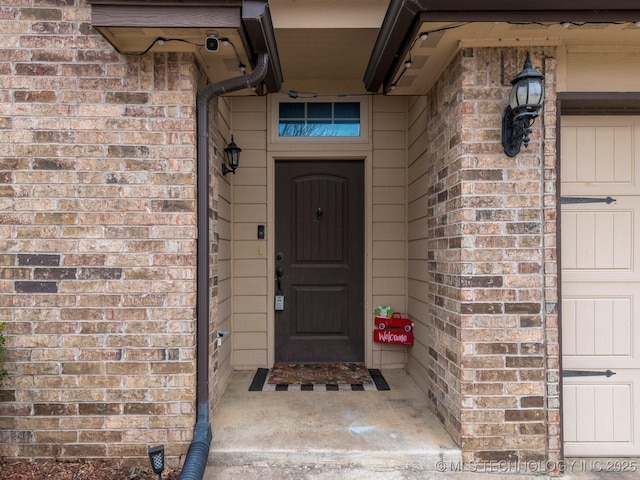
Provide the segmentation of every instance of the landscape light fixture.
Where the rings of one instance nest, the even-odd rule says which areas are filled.
[[[234,174],[238,166],[241,149],[235,144],[234,139],[232,134],[231,140],[227,147],[224,149],[226,160],[226,165],[223,161],[222,168],[223,176],[230,172]]]
[[[529,141],[529,134],[533,131],[531,127],[539,113],[544,99],[544,76],[532,67],[529,52],[527,52],[523,70],[511,81],[512,87],[510,94],[509,104],[505,110],[502,122],[502,142],[505,154],[511,157],[515,156],[519,153],[522,143],[527,148]]]
[[[165,467],[164,462],[164,445],[159,445],[161,446],[151,447],[148,449],[148,453],[151,464],[152,469],[154,473],[158,474],[158,479],[161,480],[162,478],[162,473]]]

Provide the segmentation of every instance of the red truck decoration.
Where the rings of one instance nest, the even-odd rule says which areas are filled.
[[[400,313],[395,312],[389,317],[375,316],[375,325],[378,329],[374,329],[374,342],[381,343],[386,343],[404,345],[413,345],[413,330],[414,324],[409,318],[403,318]]]

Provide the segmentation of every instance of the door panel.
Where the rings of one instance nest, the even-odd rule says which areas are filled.
[[[563,280],[568,282],[635,281],[640,281],[640,256],[635,253],[635,239],[640,238],[640,205],[637,196],[625,196],[608,194],[616,199],[616,203],[580,204],[563,205],[562,210],[562,258]]]
[[[640,368],[640,354],[637,347],[640,343],[640,329],[636,328],[636,318],[640,309],[640,290],[635,283],[583,283],[563,283],[562,325],[563,369],[596,369],[601,367],[605,369]]]
[[[640,356],[640,152],[640,118],[631,116],[619,117],[562,117],[562,196],[616,198],[616,203],[592,203],[566,204],[562,206],[562,360],[565,373],[563,380],[563,431],[565,455],[570,456],[634,456],[640,454]],[[616,372],[612,376],[591,375],[608,371]],[[584,376],[566,376],[567,372],[580,372]]]
[[[296,362],[305,363],[339,361],[364,361],[364,211],[363,162],[358,161],[276,161],[275,234],[276,266],[285,269],[279,283],[285,298],[284,310],[275,312],[275,361],[280,362]]]
[[[636,146],[640,144],[640,118],[633,116],[574,116],[570,117],[564,116],[562,120],[561,148],[562,176],[562,194],[569,196],[576,194],[585,195],[611,195],[614,189],[617,195],[640,195],[640,171],[638,167],[640,151]]]
[[[610,378],[602,377],[583,378],[575,377],[565,378],[563,389],[563,422],[564,450],[566,456],[634,456],[638,455],[637,434],[640,428],[640,421],[636,412],[637,408],[638,388],[640,381],[638,370],[616,370],[616,375]]]

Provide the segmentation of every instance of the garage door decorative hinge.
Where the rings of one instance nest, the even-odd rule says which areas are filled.
[[[575,370],[562,370],[562,377],[573,377],[596,376],[605,376],[608,378],[616,374],[616,373],[610,370],[603,371],[597,371]]]
[[[560,204],[571,204],[592,203],[605,203],[610,204],[617,201],[613,198],[609,196],[605,198],[581,197],[560,197]]]

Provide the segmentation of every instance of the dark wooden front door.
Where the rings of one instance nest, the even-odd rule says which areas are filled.
[[[362,161],[277,161],[276,165],[275,192],[275,266],[283,269],[280,284],[285,298],[284,309],[275,311],[275,361],[280,362],[364,362],[364,170]]]

